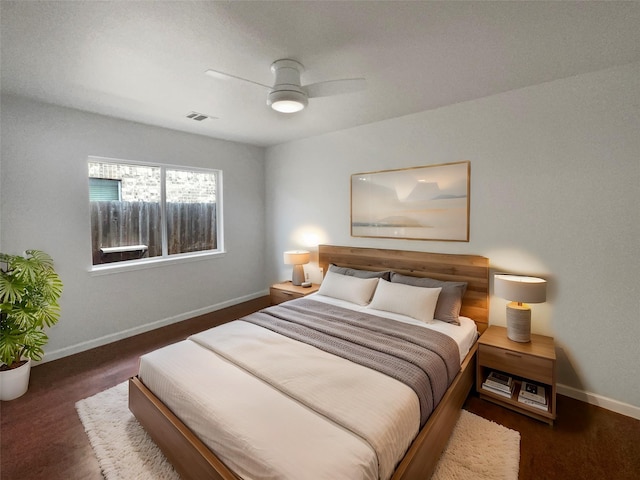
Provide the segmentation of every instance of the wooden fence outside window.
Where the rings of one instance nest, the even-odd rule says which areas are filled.
[[[91,203],[91,225],[93,265],[140,258],[162,256],[162,232],[160,203],[148,202],[96,201]],[[174,254],[217,249],[216,203],[166,203],[168,254]],[[139,247],[128,251],[113,253],[104,253],[101,249],[113,247],[126,247],[133,246]],[[139,249],[142,244],[147,249]]]

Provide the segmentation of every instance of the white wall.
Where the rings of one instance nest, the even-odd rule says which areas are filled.
[[[267,149],[266,187],[268,274],[271,281],[286,279],[291,273],[282,263],[283,250],[309,246],[309,242],[454,253],[471,253],[489,256],[493,270],[542,276],[549,280],[548,302],[533,306],[533,332],[555,336],[558,348],[559,380],[566,392],[589,392],[591,400],[603,397],[609,402],[640,408],[640,357],[638,343],[640,336],[640,90],[640,63],[584,75],[421,113],[286,144]],[[462,160],[471,160],[471,222],[469,243],[354,238],[350,236],[350,176],[354,173],[443,163]],[[505,300],[492,296],[490,324],[505,325]],[[317,279],[311,265],[307,269]]]
[[[1,251],[18,254],[29,248],[41,249],[52,255],[65,287],[61,300],[62,314],[60,322],[49,331],[50,341],[46,349],[47,361],[155,327],[181,320],[266,293],[264,266],[264,149],[110,118],[5,95],[2,99],[1,132]],[[90,215],[88,198],[87,159],[89,155],[223,170],[225,255],[216,258],[101,276],[91,276]]]

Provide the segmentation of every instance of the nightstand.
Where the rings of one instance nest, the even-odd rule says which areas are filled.
[[[479,340],[476,381],[476,389],[482,398],[518,412],[548,423],[552,425],[556,417],[556,359],[554,339],[551,337],[532,334],[530,342],[524,343],[515,342],[507,338],[506,327],[490,326],[482,335]],[[543,409],[520,402],[518,398],[522,382],[527,380],[544,387],[547,401],[547,408]],[[481,388],[483,383],[492,371],[496,371],[512,377],[515,387],[509,398]]]
[[[270,287],[270,297],[272,306],[290,300],[297,298],[301,298],[318,291],[321,285],[317,284],[313,284],[309,287],[294,286],[291,281],[275,284]]]

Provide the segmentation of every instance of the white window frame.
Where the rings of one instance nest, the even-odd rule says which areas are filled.
[[[216,258],[226,255],[224,246],[223,215],[223,171],[219,169],[195,167],[154,162],[147,162],[132,160],[117,159],[105,157],[89,156],[87,162],[127,165],[136,165],[159,168],[161,175],[161,217],[162,255],[150,258],[146,258],[94,265],[91,260],[91,252],[89,256],[91,265],[89,269],[92,275],[98,275],[158,267],[179,263],[184,263]],[[173,254],[168,254],[167,224],[166,215],[166,169],[183,170],[197,172],[216,173],[216,221],[217,249],[204,251]],[[91,223],[89,219],[89,233],[91,234]]]

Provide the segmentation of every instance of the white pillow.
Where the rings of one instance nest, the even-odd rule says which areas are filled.
[[[378,283],[378,278],[371,278],[365,279],[336,273],[328,270],[318,292],[319,294],[338,299],[344,300],[361,305],[365,305],[369,302]]]
[[[433,323],[435,309],[438,297],[442,288],[426,288],[397,283],[392,283],[381,279],[376,289],[375,294],[368,308],[376,309],[409,316],[426,323]]]

